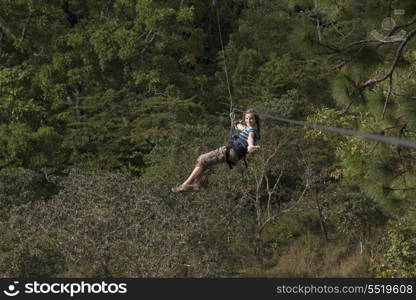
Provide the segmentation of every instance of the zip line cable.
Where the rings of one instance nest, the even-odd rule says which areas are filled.
[[[234,107],[231,89],[231,86],[228,74],[228,73],[225,54],[222,36],[220,21],[219,12],[218,6],[215,5],[218,3],[216,1],[212,3],[216,6],[217,26],[219,33],[219,37],[222,53],[223,59],[224,69],[229,96],[230,102],[229,101],[230,111],[230,119],[234,120],[235,117],[234,112]]]
[[[309,127],[322,130],[334,132],[342,135],[351,136],[362,137],[362,138],[381,142],[398,146],[402,146],[412,148],[416,148],[416,141],[412,140],[376,134],[367,133],[349,129],[328,126],[306,122],[289,119],[262,113],[256,113],[260,116],[271,119],[297,125]],[[234,108],[235,110],[241,112],[245,112],[240,109]]]

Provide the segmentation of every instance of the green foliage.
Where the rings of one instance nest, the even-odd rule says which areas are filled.
[[[347,105],[354,101],[354,91],[355,93],[357,87],[355,82],[347,75],[341,73],[337,75],[335,79],[332,82],[332,86],[333,96],[339,105]]]
[[[8,125],[0,125],[0,147],[2,153],[0,156],[0,166],[12,168],[21,167],[38,170],[43,167],[56,167],[64,163],[64,153],[60,147],[62,142],[62,136],[57,133],[53,127],[40,127],[33,132],[27,125],[20,123]]]
[[[46,177],[48,174],[45,169],[45,174],[40,174],[27,169],[20,168],[18,169],[13,169],[9,170],[5,169],[1,170],[0,175],[0,208],[2,209],[29,203],[32,202],[46,200],[56,193],[56,185],[53,183],[48,181]]]
[[[308,97],[300,91],[296,89],[292,89],[287,91],[287,93],[283,94],[278,98],[273,98],[268,101],[261,102],[262,111],[267,111],[271,114],[281,116],[286,118],[297,119],[301,118],[309,112],[310,106]]]
[[[166,182],[136,180],[119,174],[82,173],[74,170],[61,182],[65,189],[47,202],[37,202],[30,205],[20,207],[11,214],[18,216],[2,221],[0,238],[2,251],[0,258],[0,270],[3,276],[81,276],[95,277],[99,276],[138,277],[187,277],[220,276],[233,273],[242,260],[249,260],[250,249],[239,247],[249,239],[248,235],[251,224],[243,202],[236,199],[230,201],[229,196],[225,191],[211,190],[207,196],[197,195],[179,200],[177,196],[167,191]]]
[[[30,3],[2,4],[4,13],[20,8],[21,14],[14,13],[15,20],[9,23],[15,25],[20,21],[21,43],[8,44],[2,43],[4,50],[16,59],[4,58],[7,66],[0,71],[0,79],[2,121],[7,124],[16,123],[21,139],[19,153],[7,153],[7,157],[17,157],[15,162],[2,162],[2,164],[35,168],[49,164],[59,168],[61,164],[85,166],[89,168],[120,169],[137,175],[143,167],[142,156],[149,151],[149,145],[140,141],[134,128],[144,117],[136,114],[145,111],[152,98],[155,105],[159,98],[191,97],[196,87],[201,87],[201,81],[194,80],[194,71],[198,66],[198,59],[202,54],[203,46],[206,40],[202,29],[194,26],[197,21],[194,11],[196,6],[191,4],[180,5],[175,1],[157,3],[152,1],[118,1],[93,5],[78,1],[68,2],[62,7],[42,1],[35,5]],[[46,162],[42,157],[33,158],[34,162],[25,162],[35,153],[26,139],[33,134],[28,129],[29,125],[36,139],[52,138],[53,129],[64,138],[59,143],[49,140],[50,144],[58,154],[46,153],[51,157],[59,156],[58,160]],[[16,38],[18,29],[9,30],[5,39]],[[154,130],[148,127],[142,129],[145,136],[152,136]],[[12,53],[13,47],[29,54],[21,56]],[[52,27],[46,28],[45,22],[56,16]],[[17,144],[9,139],[9,135],[4,137],[4,144]],[[136,148],[137,155],[130,156],[129,149]],[[45,17],[43,22],[33,16],[38,14]],[[28,23],[33,20],[38,25],[29,27]],[[23,127],[27,134],[21,134]],[[202,69],[199,74],[205,75]],[[145,107],[141,108],[142,100]]]
[[[377,274],[377,276],[384,277],[414,277],[416,273],[415,257],[416,249],[416,244],[414,240],[415,229],[414,224],[410,223],[404,218],[400,218],[400,219],[390,222],[387,228],[386,234],[382,240],[384,248],[383,251],[383,256],[380,262],[376,263],[373,267]]]
[[[27,239],[10,241],[6,234],[6,240],[2,240],[5,236],[0,237],[0,248],[2,249],[2,253],[0,256],[0,271],[4,276],[13,277],[39,277],[50,278],[62,276],[62,275],[65,270],[65,259],[59,248],[55,241],[47,237],[33,236]]]
[[[356,192],[341,190],[337,191],[327,192],[325,196],[325,205],[327,206],[326,215],[337,231],[351,238],[359,238],[362,242],[370,239],[378,227],[383,225],[386,219],[386,217],[381,211],[374,200],[370,198],[361,192]]]

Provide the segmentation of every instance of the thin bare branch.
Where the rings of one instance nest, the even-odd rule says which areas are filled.
[[[382,119],[384,119],[385,114],[387,107],[388,104],[392,94],[392,90],[393,82],[392,76],[390,76],[388,82],[388,90],[384,105],[383,111],[382,114]]]
[[[285,213],[292,211],[302,200],[306,192],[309,187],[309,185],[305,185],[305,187],[300,197],[288,208],[280,211],[272,216],[268,217],[261,225],[259,229],[260,234],[264,229],[267,224],[279,216],[280,216]]]
[[[277,187],[282,177],[283,173],[283,168],[280,173],[278,178],[276,180],[274,185],[271,190],[270,188],[268,176],[265,177],[267,190],[268,194],[267,211],[268,217],[270,217],[271,207],[271,201],[273,194],[275,194]]]
[[[27,26],[29,23],[31,19],[33,14],[31,13],[26,20],[23,25],[21,36],[19,39],[18,43],[21,44],[23,41],[25,37],[26,33]]]
[[[11,37],[14,42],[15,40],[16,42],[17,38],[10,29],[6,26],[4,24],[8,23],[4,21],[3,18],[0,17],[0,28],[6,35]]]

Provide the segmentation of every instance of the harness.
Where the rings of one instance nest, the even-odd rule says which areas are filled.
[[[247,169],[248,166],[246,156],[248,148],[248,145],[242,143],[241,138],[237,133],[235,129],[234,124],[233,118],[231,118],[232,122],[232,124],[228,143],[226,146],[226,151],[225,155],[226,157],[226,161],[231,169],[235,166],[235,162],[233,162],[230,158],[230,152],[232,148],[235,153],[236,153],[238,159],[237,161],[244,159],[244,162]],[[248,129],[248,130],[247,135],[251,132],[256,132],[257,136],[257,132],[253,129]]]
[[[226,147],[225,157],[226,155],[226,161],[230,168],[231,169],[235,166],[235,162],[231,161],[229,157],[230,151],[232,148],[238,157],[238,161],[242,159],[244,159],[245,166],[246,168],[248,167],[247,162],[245,155],[246,155],[247,151],[246,147],[241,143],[239,138],[235,136],[231,136],[229,141]]]

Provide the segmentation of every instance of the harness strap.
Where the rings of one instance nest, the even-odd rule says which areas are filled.
[[[226,153],[225,151],[226,161],[230,169],[232,169],[235,165],[235,163],[229,159],[229,155],[230,151],[232,148],[229,143],[226,147]]]
[[[236,163],[231,160],[229,156],[231,149],[235,150],[234,151],[238,156],[238,160],[244,159],[244,162],[247,169],[248,165],[246,160],[246,156],[247,151],[244,147],[238,140],[238,138],[231,137],[229,142],[226,146],[226,151],[225,153],[226,161],[230,168],[231,170],[235,165]]]

